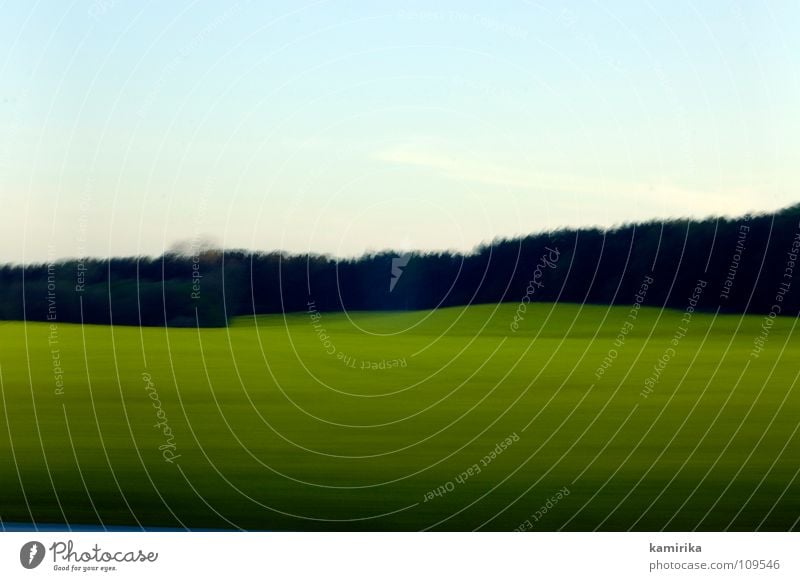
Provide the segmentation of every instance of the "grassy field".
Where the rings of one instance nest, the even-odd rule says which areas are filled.
[[[763,334],[761,317],[694,315],[688,326],[681,322],[682,312],[641,309],[634,319],[627,307],[531,304],[515,332],[510,327],[517,305],[504,304],[408,313],[298,314],[239,320],[227,329],[177,329],[0,323],[0,491],[0,517],[3,521],[204,528],[368,530],[560,530],[797,530],[800,513],[800,389],[797,384],[800,343],[793,335],[794,318],[777,319],[758,358],[751,355],[754,339]]]

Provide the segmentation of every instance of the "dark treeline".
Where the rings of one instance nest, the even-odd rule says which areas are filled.
[[[800,244],[800,204],[775,214],[746,216],[735,219],[679,220],[628,225],[608,230],[590,229],[566,229],[485,244],[471,253],[378,253],[344,261],[321,255],[302,256],[279,253],[204,250],[196,255],[168,254],[158,258],[134,258],[70,260],[49,264],[0,266],[0,319],[132,325],[223,326],[229,317],[308,310],[310,300],[318,311],[361,310],[410,310],[499,301],[519,302],[526,294],[534,301],[556,301],[630,305],[646,277],[653,277],[643,304],[685,309],[699,279],[707,283],[697,308],[727,312],[767,313],[779,306],[781,315],[796,315],[800,307],[800,282],[793,282],[796,254]]]

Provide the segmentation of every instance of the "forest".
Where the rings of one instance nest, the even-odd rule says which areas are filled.
[[[379,252],[342,260],[332,256],[204,248],[192,254],[191,248],[154,257],[130,257],[107,259],[76,258],[50,264],[0,265],[0,319],[147,326],[225,326],[232,317],[307,310],[310,303],[319,311],[360,311],[415,310],[481,303],[541,301],[621,305],[633,304],[644,280],[653,280],[641,304],[684,309],[699,281],[705,282],[704,293],[694,301],[698,310],[797,316],[800,306],[800,294],[792,283],[800,240],[800,204],[773,214],[748,215],[736,218],[681,219],[630,224],[608,229],[562,229],[482,244],[471,252]]]

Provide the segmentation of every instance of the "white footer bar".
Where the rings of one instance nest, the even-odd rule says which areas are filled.
[[[45,579],[50,578],[134,580],[177,579],[188,574],[195,579],[226,579],[335,580],[350,581],[454,579],[459,581],[497,579],[611,579],[616,580],[671,579],[800,580],[799,560],[800,536],[794,533],[221,533],[161,533],[93,532],[49,533],[0,533],[0,579]]]

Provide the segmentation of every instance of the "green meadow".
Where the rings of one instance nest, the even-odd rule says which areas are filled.
[[[800,513],[800,386],[800,342],[794,337],[795,318],[778,318],[765,332],[763,316],[695,314],[687,324],[679,310],[532,303],[512,330],[517,304],[499,304],[399,313],[305,313],[237,319],[227,328],[201,330],[0,322],[0,517],[3,522],[274,530],[797,530]],[[753,353],[754,341],[761,336],[761,351]]]

